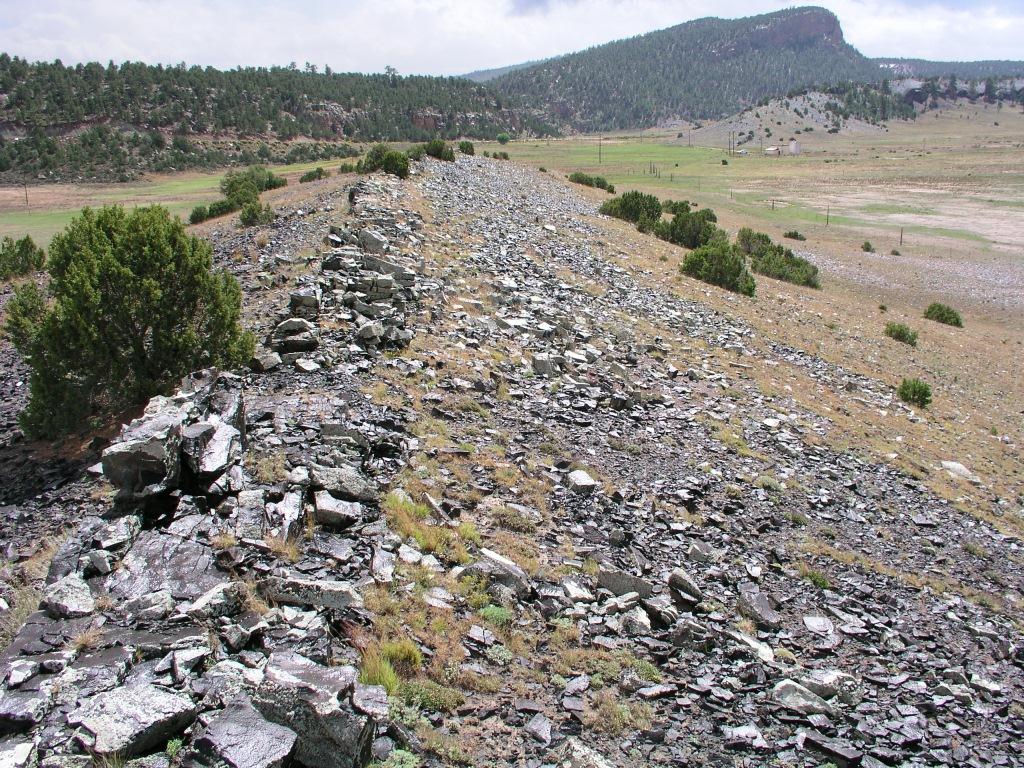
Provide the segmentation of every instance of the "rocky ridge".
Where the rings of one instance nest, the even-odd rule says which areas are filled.
[[[1019,765],[1023,726],[1019,543],[930,494],[922,484],[887,467],[827,448],[828,422],[785,399],[764,396],[744,374],[753,361],[796,364],[837,393],[894,408],[888,387],[758,337],[749,327],[698,302],[681,300],[613,261],[592,206],[556,181],[506,163],[462,157],[455,163],[426,162],[408,183],[377,176],[351,187],[345,215],[328,199],[278,222],[257,264],[230,259],[242,234],[213,232],[218,258],[238,273],[263,342],[249,373],[196,372],[169,398],[156,398],[102,454],[102,473],[118,492],[73,508],[80,521],[55,554],[34,612],[0,660],[0,755],[8,765],[85,766],[97,759],[128,759],[127,765],[361,766],[372,759],[432,764],[559,765]],[[296,260],[298,239],[319,229],[325,243],[314,257]],[[986,553],[970,582],[957,577],[967,563],[963,541]],[[17,507],[28,519],[47,509],[45,497]],[[396,675],[393,680],[370,663],[382,658]]]

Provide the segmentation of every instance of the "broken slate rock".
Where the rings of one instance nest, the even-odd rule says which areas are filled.
[[[53,618],[74,618],[86,616],[92,613],[95,608],[95,602],[89,586],[78,573],[71,573],[51,585],[47,589],[41,605]]]
[[[138,500],[162,493],[176,486],[180,472],[180,458],[179,453],[182,426],[186,416],[186,409],[170,399],[158,396],[149,401],[143,416],[124,427],[119,440],[104,450],[102,456],[103,473],[118,490],[119,497]]]
[[[289,727],[297,736],[295,757],[301,764],[323,768],[355,768],[368,762],[375,731],[374,719],[355,711],[350,702],[358,676],[357,670],[350,666],[326,667],[293,652],[274,652],[267,661],[263,680],[253,698],[254,705],[268,721]]]
[[[375,483],[356,469],[350,466],[328,467],[313,463],[310,467],[310,478],[313,488],[326,490],[339,499],[359,501],[371,501],[377,499],[378,489]]]
[[[188,696],[147,683],[143,683],[97,694],[84,702],[80,708],[68,717],[68,723],[82,727],[78,737],[87,750],[101,756],[117,754],[123,756],[137,755],[164,744],[191,723],[197,715],[197,708]]]
[[[294,752],[297,734],[288,727],[269,722],[244,697],[231,703],[220,713],[210,721],[208,726],[196,740],[195,745],[199,751],[215,759],[222,761],[232,768],[279,768],[287,763]]]

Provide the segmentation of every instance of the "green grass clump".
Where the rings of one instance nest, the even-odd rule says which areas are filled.
[[[501,527],[514,532],[523,533],[533,533],[536,529],[536,525],[530,517],[523,513],[510,507],[504,505],[495,509],[492,515],[494,522]]]
[[[910,404],[923,408],[928,406],[932,400],[932,395],[930,386],[926,383],[916,378],[904,379],[899,386],[897,393],[901,400]]]
[[[460,153],[471,156],[475,154],[475,148],[472,142],[465,140],[459,142],[458,147]]]
[[[385,642],[380,647],[380,656],[389,663],[400,677],[410,677],[414,675],[421,669],[423,662],[423,654],[414,642],[409,637]]]
[[[465,702],[465,697],[460,691],[441,685],[429,680],[417,680],[403,683],[399,686],[398,694],[406,703],[414,705],[423,710],[444,713],[452,712]]]
[[[924,314],[924,318],[955,327],[962,328],[963,324],[961,316],[956,310],[949,306],[941,303],[936,302],[929,305]]]
[[[800,564],[799,572],[801,577],[820,589],[829,589],[831,586],[829,579],[822,573],[804,564]]]
[[[864,241],[861,247],[861,250],[868,253],[874,253],[875,249],[873,245],[868,241]]]
[[[397,673],[389,661],[383,657],[379,648],[374,647],[363,654],[360,670],[359,681],[365,685],[376,685],[384,687],[389,695],[396,693],[401,685],[401,681]]]
[[[786,238],[795,240],[800,241],[806,241],[806,236],[796,230],[792,230],[785,232],[783,236]]]
[[[511,624],[513,617],[512,611],[500,605],[489,604],[480,609],[477,613],[483,619],[489,623],[498,627],[504,628]]]
[[[916,347],[918,334],[903,323],[890,322],[886,324],[884,331],[885,336],[906,344]]]

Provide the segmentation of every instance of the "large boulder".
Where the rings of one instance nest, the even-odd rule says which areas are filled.
[[[124,600],[134,600],[162,590],[168,590],[176,600],[195,600],[223,582],[223,575],[217,570],[213,550],[192,540],[158,531],[147,531],[142,533],[122,560],[121,567],[107,577],[106,584],[111,594]]]
[[[220,713],[211,720],[206,728],[195,740],[195,746],[201,753],[224,763],[231,768],[279,768],[288,762],[294,751],[297,735],[293,730],[283,725],[269,722],[254,708],[248,700],[243,697],[232,702]]]
[[[181,431],[188,414],[188,407],[171,399],[157,396],[147,406],[143,416],[124,427],[120,439],[102,452],[102,472],[117,490],[119,497],[137,500],[162,493],[177,486],[180,470],[180,455]]]
[[[84,701],[80,708],[67,717],[70,725],[81,727],[77,738],[90,753],[100,756],[117,755],[122,757],[141,754],[153,748],[160,747],[194,721],[198,710],[189,696],[146,683],[142,683],[99,693]]]
[[[274,652],[265,664],[264,677],[253,698],[254,705],[267,720],[289,727],[297,736],[295,756],[301,764],[323,768],[355,768],[368,762],[375,731],[375,720],[353,708],[352,697],[358,676],[357,670],[350,666],[327,667],[316,663],[295,652]]]

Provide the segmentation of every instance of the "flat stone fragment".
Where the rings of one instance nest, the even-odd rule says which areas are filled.
[[[32,764],[32,758],[35,747],[34,743],[30,740],[6,740],[0,743],[0,768],[25,768]]]
[[[819,714],[835,715],[835,709],[832,705],[810,690],[794,681],[786,679],[777,683],[772,692],[773,700],[787,708],[804,715]]]
[[[613,764],[596,751],[586,745],[578,739],[574,737],[568,739],[558,754],[558,768],[616,768]]]
[[[79,739],[88,750],[102,756],[116,754],[127,756],[137,755],[164,744],[191,723],[197,715],[197,708],[188,696],[145,683],[102,692],[86,700],[77,711],[68,716],[68,722],[84,729]]]
[[[150,401],[143,416],[126,426],[117,442],[105,449],[102,454],[103,473],[117,489],[120,497],[140,499],[161,493],[176,486],[180,472],[180,449],[182,425],[186,415],[186,409],[168,398],[157,396]]]
[[[196,748],[203,753],[223,761],[232,768],[280,768],[292,757],[297,739],[296,733],[288,727],[267,721],[246,699],[242,698],[231,703],[219,714],[211,720],[208,726],[195,741]]]
[[[782,624],[782,616],[771,605],[766,595],[759,591],[741,591],[738,601],[738,608],[741,614],[751,619],[761,628],[775,630],[780,628]]]
[[[344,529],[359,521],[363,518],[363,507],[359,502],[345,501],[336,498],[327,490],[315,492],[315,516],[318,523],[335,528]]]
[[[41,606],[54,618],[75,618],[90,615],[95,609],[95,602],[88,584],[76,573],[71,573],[49,586],[46,590]]]
[[[108,590],[117,597],[132,600],[163,590],[168,590],[176,600],[195,600],[223,581],[223,574],[217,570],[213,550],[192,540],[153,530],[142,533],[122,560],[121,567],[108,576],[106,582]]]
[[[525,727],[525,731],[538,742],[545,746],[550,745],[552,734],[552,724],[549,718],[541,713],[537,713],[531,719]]]
[[[614,567],[601,567],[598,572],[597,579],[598,585],[618,596],[634,593],[638,594],[640,598],[649,598],[653,593],[653,586],[649,581]]]
[[[261,583],[260,590],[270,599],[280,603],[338,610],[342,610],[351,606],[362,607],[362,598],[349,582],[326,580],[315,580],[296,577],[284,577],[274,576],[266,579]]]
[[[568,487],[574,492],[586,495],[591,493],[596,489],[598,484],[588,473],[583,470],[573,470],[566,478]]]
[[[323,466],[318,464],[311,464],[310,469],[310,478],[313,488],[326,490],[336,497],[346,500],[363,501],[371,501],[377,499],[378,491],[376,484],[356,469],[350,466],[332,467]]]

